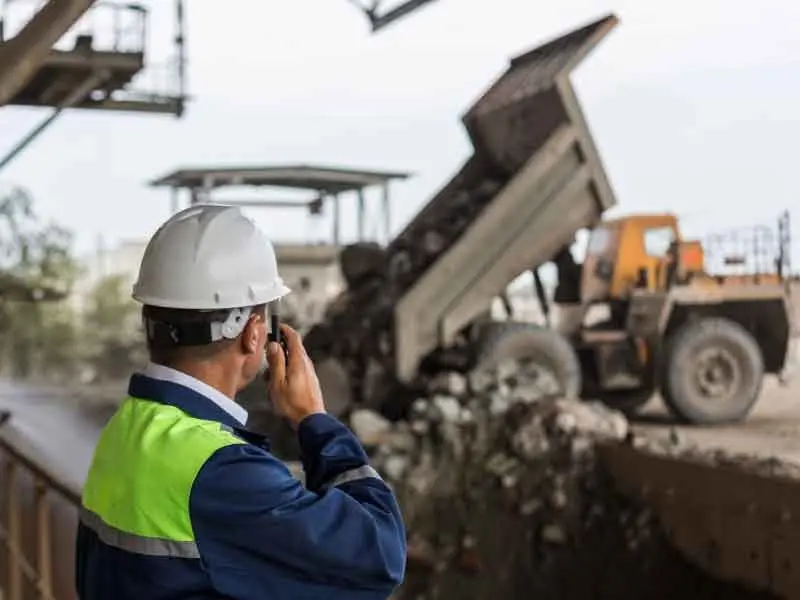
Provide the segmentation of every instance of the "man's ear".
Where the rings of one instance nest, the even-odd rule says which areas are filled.
[[[249,319],[240,337],[241,347],[242,351],[246,354],[254,354],[264,349],[265,340],[261,340],[262,320],[260,317],[257,316]]]

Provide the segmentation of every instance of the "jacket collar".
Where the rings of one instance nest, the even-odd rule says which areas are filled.
[[[248,414],[244,408],[217,390],[193,377],[181,372],[164,366],[151,363],[143,372],[134,374],[131,378],[128,393],[133,397],[147,399],[177,407],[187,414],[199,419],[216,421],[235,429],[243,428],[247,422]]]

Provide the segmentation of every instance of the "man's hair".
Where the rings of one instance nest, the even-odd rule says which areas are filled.
[[[167,366],[174,366],[181,363],[205,361],[215,358],[236,343],[236,339],[223,339],[215,341],[177,342],[172,333],[177,328],[186,331],[206,331],[210,329],[211,324],[224,322],[230,314],[230,309],[204,311],[143,306],[142,313],[148,351],[151,362]],[[265,304],[253,307],[251,314],[265,315]]]

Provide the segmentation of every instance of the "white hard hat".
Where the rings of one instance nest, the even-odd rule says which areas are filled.
[[[279,275],[274,247],[255,224],[236,207],[217,204],[199,204],[176,213],[159,228],[148,243],[140,267],[138,279],[133,288],[133,298],[145,305],[167,308],[204,310],[227,309],[259,305],[277,300],[290,292]]]

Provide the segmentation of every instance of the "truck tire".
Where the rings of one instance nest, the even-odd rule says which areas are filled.
[[[506,361],[515,360],[532,362],[552,375],[560,388],[560,395],[571,398],[577,398],[580,393],[582,381],[580,364],[577,354],[567,339],[555,331],[525,323],[511,322],[507,323],[491,323],[486,325],[479,338],[474,370],[478,371],[491,370]]]
[[[672,413],[684,422],[699,424],[715,424],[739,421],[747,416],[760,394],[764,373],[763,358],[758,344],[748,331],[737,323],[723,318],[708,318],[687,323],[678,329],[667,341],[661,381],[661,391],[663,399]]]

